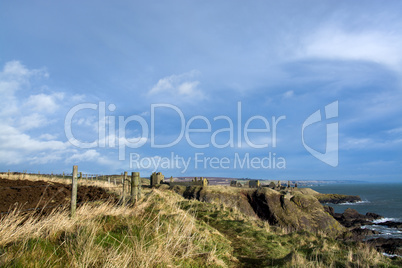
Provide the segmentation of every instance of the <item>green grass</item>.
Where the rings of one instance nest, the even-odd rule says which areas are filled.
[[[23,223],[25,216],[15,213],[0,220],[0,266],[5,267],[273,267],[398,267],[398,263],[385,258],[372,249],[360,244],[345,244],[325,235],[315,234],[307,232],[288,232],[283,228],[272,226],[262,220],[245,215],[236,209],[217,203],[207,203],[185,199],[173,192],[166,190],[147,190],[135,207],[118,207],[108,204],[92,204],[78,208],[76,218],[70,219],[67,212],[57,212],[40,220],[33,218]]]
[[[237,210],[220,204],[199,202],[195,200],[185,200],[180,203],[180,207],[194,214],[197,219],[206,223],[221,233],[230,240],[234,249],[233,255],[239,260],[240,266],[247,267],[283,266],[318,267],[364,267],[368,266],[385,267],[398,267],[396,261],[394,264],[373,249],[361,244],[353,243],[346,244],[323,234],[315,234],[303,231],[287,233],[285,229],[268,225],[266,222],[244,215]]]

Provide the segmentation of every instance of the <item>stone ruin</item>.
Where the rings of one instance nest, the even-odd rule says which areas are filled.
[[[274,182],[270,182],[270,184],[268,186],[269,188],[274,189],[276,188],[276,186]]]
[[[233,180],[230,182],[230,186],[233,187],[245,187],[246,182],[245,181],[237,180]]]
[[[197,177],[195,177],[192,181],[192,185],[208,186],[209,182],[206,178],[200,177],[197,181]]]
[[[256,188],[260,187],[260,181],[258,180],[250,180],[249,183],[249,188]]]
[[[260,187],[260,181],[258,180],[251,180],[247,181],[241,180],[233,180],[230,182],[230,186],[233,187],[243,187],[256,188]]]
[[[271,182],[266,186],[263,187],[267,187],[277,191],[281,191],[292,192],[294,188],[297,188],[298,186],[298,184],[296,183],[292,186],[290,181],[288,181],[286,186],[282,185],[279,180],[277,183],[273,182]]]
[[[178,185],[185,186],[208,186],[209,184],[209,180],[205,178],[201,177],[197,178],[198,177],[194,177],[191,181],[174,181],[173,177],[171,175],[168,182],[164,182],[164,183],[169,185],[170,186]]]
[[[150,186],[152,187],[162,184],[160,183],[164,181],[164,176],[161,172],[155,173],[154,171],[150,177]]]

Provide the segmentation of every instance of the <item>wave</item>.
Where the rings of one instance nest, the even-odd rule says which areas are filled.
[[[360,227],[363,229],[367,229],[379,232],[379,234],[375,234],[367,236],[365,240],[367,240],[375,238],[381,238],[379,237],[386,238],[397,238],[402,239],[402,231],[399,230],[395,228],[390,228],[385,226],[379,225],[365,225]]]
[[[382,253],[384,256],[392,258],[397,257],[402,257],[401,255],[394,254],[390,254],[383,252],[385,253]]]
[[[340,203],[336,205],[355,205],[362,204],[371,203],[370,201],[366,200],[363,201],[351,202]]]
[[[389,221],[394,222],[398,222],[401,220],[398,218],[384,218],[380,219],[374,220],[372,221],[374,224],[383,223]]]

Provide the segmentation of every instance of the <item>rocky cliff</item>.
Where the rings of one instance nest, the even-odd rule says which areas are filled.
[[[231,187],[215,186],[206,187],[192,186],[187,187],[181,186],[173,186],[171,189],[188,199],[196,199],[203,202],[211,202],[221,203],[236,208],[247,215],[257,217],[266,220],[272,225],[280,226],[289,230],[301,231],[302,230],[313,232],[322,232],[332,235],[337,235],[345,231],[344,227],[339,224],[333,217],[326,212],[315,196],[308,193],[304,193],[296,191],[291,193],[281,192],[264,187],[256,189],[244,189]]]

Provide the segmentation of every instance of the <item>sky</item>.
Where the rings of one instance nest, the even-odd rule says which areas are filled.
[[[161,172],[166,176],[201,176],[264,179],[402,181],[402,3],[398,1],[343,1],[178,1],[39,1],[0,1],[0,171],[71,173],[72,165],[78,165],[80,172],[94,174],[118,174],[136,171],[147,177],[153,172]]]

